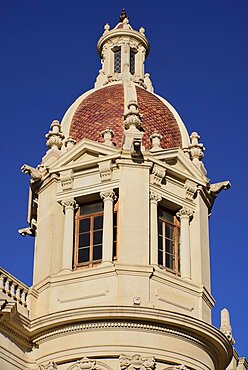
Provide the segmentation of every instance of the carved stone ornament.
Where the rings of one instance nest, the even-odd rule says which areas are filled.
[[[77,362],[76,366],[77,366],[76,368],[80,370],[100,370],[100,367],[98,367],[95,360],[92,360],[86,357],[84,357],[84,358]]]
[[[69,150],[75,146],[76,142],[70,135],[65,141],[65,146],[67,150]]]
[[[21,171],[25,174],[28,174],[30,177],[30,182],[33,183],[37,182],[42,180],[44,172],[45,172],[45,167],[41,165],[37,166],[37,168],[35,168],[26,164],[25,164],[21,167]]]
[[[236,342],[235,341],[232,334],[232,327],[231,327],[229,311],[225,308],[221,311],[221,325],[220,330],[227,338],[232,345]]]
[[[150,201],[156,203],[156,204],[162,200],[162,197],[159,195],[153,192],[150,192]]]
[[[68,209],[76,209],[78,206],[75,200],[73,199],[65,199],[67,200],[63,200],[61,203],[63,207],[64,211],[66,211]]]
[[[189,368],[184,365],[177,365],[173,366],[167,367],[163,370],[190,370]]]
[[[107,189],[109,190],[105,190],[100,193],[100,197],[104,200],[103,201],[109,200],[114,201],[117,199],[117,196],[116,196],[114,191],[111,189]]]
[[[60,150],[62,146],[62,142],[64,138],[64,136],[62,132],[61,131],[61,126],[58,120],[54,120],[51,125],[50,127],[51,129],[45,137],[46,137],[47,141],[46,143],[49,148],[49,149],[56,150],[56,151]]]
[[[151,358],[144,358],[140,355],[136,354],[131,357],[129,357],[125,355],[120,355],[119,359],[120,363],[120,369],[123,370],[150,370],[154,369],[155,365],[155,362],[154,358],[150,357]]]
[[[157,151],[162,149],[160,145],[160,142],[163,138],[162,134],[161,136],[156,130],[150,137],[150,139],[152,143],[152,148],[149,150],[152,152]]]
[[[193,199],[195,195],[197,190],[197,186],[196,183],[193,182],[189,180],[186,180],[184,187],[186,191],[185,198],[189,200],[193,200]]]
[[[135,128],[140,129],[142,126],[142,116],[139,112],[137,103],[134,101],[130,101],[130,102],[128,105],[128,113],[124,115],[124,123],[125,129],[129,129],[132,126],[137,127]]]
[[[216,197],[222,190],[226,190],[230,189],[231,185],[229,181],[226,181],[217,183],[213,184],[210,184],[209,192],[214,196]]]
[[[193,212],[185,207],[183,207],[177,212],[176,216],[180,219],[184,218],[188,218],[189,220],[192,219],[193,215]]]
[[[67,171],[62,171],[60,174],[61,184],[63,191],[72,189],[73,183],[73,170],[65,170]]]
[[[108,145],[109,146],[114,146],[113,141],[112,143],[112,139],[114,135],[113,129],[112,131],[110,128],[107,128],[101,132],[101,134],[104,140],[104,144]]]
[[[41,365],[39,366],[39,370],[57,370],[57,364],[54,362],[50,362],[46,365]]]
[[[101,181],[103,182],[111,180],[112,176],[112,164],[111,160],[106,160],[108,161],[103,161],[98,163],[100,176]]]
[[[162,167],[159,166],[155,164],[152,169],[151,175],[150,176],[150,180],[151,184],[158,185],[156,186],[161,186],[163,181],[164,181],[166,173],[166,170]]]

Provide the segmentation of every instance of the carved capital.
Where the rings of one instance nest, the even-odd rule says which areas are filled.
[[[120,363],[120,369],[123,370],[150,370],[154,369],[155,365],[155,361],[154,358],[150,357],[151,358],[144,358],[141,356],[137,354],[136,354],[131,357],[129,357],[125,355],[120,355],[119,359]]]
[[[62,171],[60,174],[61,184],[63,191],[72,189],[73,183],[73,170],[65,170],[67,171]]]
[[[99,168],[100,178],[102,182],[105,182],[111,180],[112,176],[112,164],[111,160],[106,160],[108,161],[103,161],[98,163]]]
[[[185,207],[182,207],[177,213],[176,215],[180,220],[184,218],[188,218],[186,219],[191,220],[193,216],[193,212]]]
[[[75,200],[73,199],[65,199],[67,200],[63,200],[61,203],[63,207],[64,211],[66,211],[68,209],[76,209],[78,205],[77,204]]]
[[[166,170],[162,167],[159,166],[155,164],[152,169],[151,175],[150,176],[150,180],[151,184],[158,185],[156,186],[161,186],[163,181],[164,181],[166,174]]]
[[[156,203],[156,204],[162,200],[162,197],[159,195],[153,192],[150,192],[150,199],[151,203]]]
[[[184,187],[186,191],[185,198],[189,200],[193,200],[194,197],[196,193],[197,189],[197,185],[193,182],[189,180],[186,180]]]
[[[112,189],[108,189],[108,190],[103,191],[100,193],[100,197],[102,198],[104,202],[107,200],[115,201],[117,198],[114,191]]]

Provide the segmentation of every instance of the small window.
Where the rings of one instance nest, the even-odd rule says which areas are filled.
[[[121,73],[121,50],[120,48],[115,50],[114,51],[114,72],[117,73]]]
[[[171,212],[164,208],[160,207],[158,209],[158,264],[164,267],[168,270],[176,274],[180,274],[180,224],[175,215]]]
[[[74,263],[74,267],[82,266],[86,266],[90,267],[95,265],[101,262],[102,258],[102,247],[103,225],[103,202],[97,202],[95,203],[86,204],[80,206],[77,212],[75,220],[75,244]]]
[[[135,52],[132,50],[130,50],[130,72],[133,76],[135,73]]]

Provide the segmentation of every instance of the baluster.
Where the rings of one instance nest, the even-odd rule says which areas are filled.
[[[17,285],[16,292],[16,296],[17,302],[21,303],[19,302],[21,302],[20,295],[20,289],[19,285]]]

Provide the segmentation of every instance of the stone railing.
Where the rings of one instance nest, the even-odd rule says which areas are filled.
[[[27,306],[27,296],[29,288],[23,283],[2,268],[0,268],[0,291],[4,293],[25,307]]]

